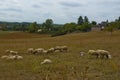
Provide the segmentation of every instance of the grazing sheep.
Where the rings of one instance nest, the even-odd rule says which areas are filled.
[[[43,50],[43,54],[45,54],[49,52],[47,50]]]
[[[112,58],[109,51],[103,50],[96,50],[96,51],[100,56],[100,58],[104,58],[111,59]]]
[[[23,57],[19,55],[16,55],[16,59],[19,60],[23,59]]]
[[[28,48],[27,53],[32,54],[33,54],[34,50],[34,48]]]
[[[10,56],[4,55],[0,57],[2,58],[0,59],[6,59]]]
[[[10,52],[10,50],[5,50],[6,55],[8,55]]]
[[[41,61],[41,64],[49,64],[53,62],[49,59],[45,59],[42,63]]]
[[[35,48],[34,54],[42,54],[44,50],[43,48],[37,48],[36,50]]]
[[[9,55],[7,59],[8,60],[13,60],[17,59],[16,56],[17,55]]]
[[[61,46],[62,53],[63,52],[68,50],[68,47],[66,46]]]
[[[13,55],[17,55],[19,53],[16,51],[10,51],[10,54]]]
[[[80,55],[81,57],[85,55],[85,52],[80,51]]]
[[[61,52],[64,52],[68,50],[68,47],[66,46],[56,46],[55,49],[55,51],[58,50]]]
[[[55,48],[51,48],[47,50],[47,53],[53,53],[55,50]]]
[[[100,57],[99,53],[98,53],[94,50],[90,50],[89,49],[88,54],[96,57],[97,58],[99,58]]]
[[[8,55],[17,55],[19,53],[17,51],[7,50],[4,52]]]

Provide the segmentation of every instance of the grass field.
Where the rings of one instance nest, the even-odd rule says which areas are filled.
[[[120,80],[120,31],[115,31],[111,36],[110,33],[106,32],[98,32],[78,33],[70,34],[66,35],[57,37],[51,37],[48,35],[33,34],[22,32],[0,32],[0,56],[4,55],[5,50],[8,49],[15,50],[19,51],[19,54],[23,56],[23,60],[8,60],[0,59],[0,80]],[[43,48],[48,49],[48,48],[57,46],[58,45],[67,45],[69,49],[69,51],[65,53],[41,54],[43,55],[31,55],[26,53],[26,50],[31,47],[36,48],[42,47]],[[87,52],[90,49],[103,49],[107,50],[111,52],[112,58],[111,60],[103,59],[98,59],[90,57],[87,54],[81,58],[79,52],[83,51]],[[43,65],[39,64],[46,58],[50,58],[53,62],[52,64],[47,64]]]

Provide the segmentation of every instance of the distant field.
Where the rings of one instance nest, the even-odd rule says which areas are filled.
[[[19,51],[19,54],[25,58],[22,60],[6,60],[0,59],[0,80],[83,80],[84,75],[82,74],[85,72],[85,68],[88,67],[88,69],[86,73],[86,78],[88,78],[88,80],[120,80],[120,31],[115,31],[111,36],[109,32],[97,32],[79,33],[69,34],[67,35],[55,37],[50,37],[50,35],[30,34],[31,33],[19,32],[1,32],[0,30],[0,56],[4,55],[4,51],[7,49],[15,50]],[[48,49],[48,48],[57,46],[58,45],[67,45],[69,49],[69,51],[65,53],[41,54],[43,55],[30,55],[26,53],[26,50],[31,47],[36,48],[42,47],[43,48]],[[111,52],[112,58],[111,60],[103,59],[97,59],[89,57],[86,53],[86,56],[80,57],[79,51],[83,51],[87,52],[90,49],[103,49],[107,50]],[[41,65],[40,63],[46,58],[50,58],[53,62],[52,64]]]

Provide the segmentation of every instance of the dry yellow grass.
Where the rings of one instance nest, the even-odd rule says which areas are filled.
[[[84,76],[83,74],[85,71],[85,67],[89,67],[86,73],[86,77],[90,80],[120,80],[120,71],[119,66],[120,68],[120,61],[119,63],[120,57],[120,31],[117,31],[112,34],[112,36],[107,32],[92,32],[86,33],[70,34],[62,36],[56,37],[51,37],[48,35],[31,34],[27,33],[20,32],[8,33],[4,33],[0,34],[0,56],[4,55],[4,51],[7,49],[16,50],[20,52],[18,53],[24,57],[24,59],[22,60],[4,60],[0,59],[0,80],[82,80]],[[69,49],[69,52],[63,54],[61,53],[57,53],[41,55],[32,55],[26,54],[26,50],[31,47],[36,48],[41,47],[46,49],[57,46],[58,45],[67,45]],[[84,57],[80,57],[79,51],[83,51],[87,52],[90,49],[104,49],[110,51],[112,56],[112,60],[101,59],[89,58],[86,54]],[[52,64],[44,65],[39,64],[46,58],[50,58],[53,62]]]

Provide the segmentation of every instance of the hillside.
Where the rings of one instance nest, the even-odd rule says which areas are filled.
[[[0,59],[0,80],[82,80],[85,76],[89,80],[120,80],[120,76],[119,78],[120,72],[120,61],[119,63],[120,57],[120,31],[115,31],[111,36],[109,32],[97,32],[79,33],[69,34],[67,35],[55,37],[51,37],[48,35],[44,35],[34,34],[19,32],[1,32],[0,35],[0,56],[4,55],[5,50],[7,49],[16,50],[20,52],[18,53],[24,57],[24,59],[22,60],[8,60]],[[62,53],[43,54],[39,55],[31,55],[26,53],[27,49],[33,47],[33,48],[37,48],[41,47],[47,49],[51,47],[59,46],[60,45],[67,45],[69,50],[68,52]],[[110,51],[112,58],[111,60],[103,59],[98,59],[90,57],[87,54],[81,58],[79,52],[83,51],[87,52],[90,49],[104,49]],[[50,58],[53,62],[52,64],[41,65],[40,63],[46,58]],[[88,68],[87,69],[87,70],[84,69]],[[85,73],[86,75],[83,74]]]

